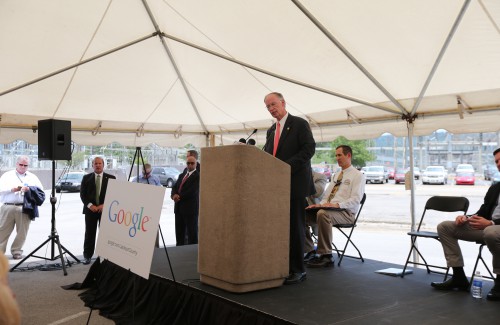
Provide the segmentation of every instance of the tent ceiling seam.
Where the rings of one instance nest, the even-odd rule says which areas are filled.
[[[331,41],[352,63],[386,96],[395,106],[399,108],[402,114],[407,114],[408,112],[390,92],[368,71],[347,49],[317,20],[313,14],[309,11],[297,0],[291,0],[308,19]]]
[[[82,62],[83,59],[87,53],[97,34],[105,18],[113,0],[110,0],[107,5],[102,16],[93,33],[78,62]],[[52,113],[52,118],[54,118],[59,110],[63,102],[66,97],[68,91],[72,84],[79,67],[77,66],[73,71],[65,89],[59,101],[53,114]]]
[[[218,57],[236,64],[238,64],[262,73],[288,82],[311,89],[320,92],[344,99],[364,105],[370,107],[390,113],[395,114],[400,116],[402,112],[389,108],[378,105],[359,99],[338,93],[322,88],[315,86],[277,74],[252,65],[237,59],[232,58],[202,47],[179,38],[162,32],[162,36],[166,38],[196,49]]]
[[[415,114],[427,90],[429,85],[432,80],[443,57],[452,39],[456,32],[461,21],[464,16],[469,4],[471,0],[465,0],[459,13],[456,18],[452,27],[437,57],[425,82],[410,114],[413,115]]]
[[[494,19],[491,15],[489,11],[486,7],[483,1],[484,0],[479,0],[479,3],[481,7],[485,13],[491,23],[496,30],[499,35],[500,33],[500,28],[498,24],[496,23]]]
[[[189,90],[182,74],[181,73],[176,61],[165,40],[161,35],[161,32],[157,23],[148,5],[146,0],[142,0],[143,4],[154,27],[159,36],[160,41],[179,79],[188,99],[191,104],[194,111],[200,123],[202,128],[208,133],[208,130],[204,122],[199,113],[199,110]]]
[[[81,128],[72,126],[72,132],[91,132],[96,134],[105,133],[119,133],[134,134],[134,136],[139,129],[123,129],[103,128],[102,125],[103,121],[99,121],[98,125],[93,128]],[[195,135],[205,135],[208,133],[201,131],[183,131],[181,125],[174,130],[150,130],[144,129],[142,130],[144,134],[175,134],[180,135],[184,134]],[[398,121],[402,121],[401,117],[395,116],[384,116],[386,117],[368,118],[359,118],[359,124],[363,125]],[[422,120],[426,118],[439,116],[443,117],[452,116],[456,116],[456,108],[451,108],[447,110],[438,112],[425,111],[427,112],[419,112],[418,116],[418,120]],[[349,126],[356,127],[352,121],[342,120],[334,121],[314,123],[314,127],[321,129],[321,128],[339,126]],[[496,106],[489,106],[470,108],[469,110],[469,114],[500,112],[500,105]],[[247,133],[246,129],[229,129],[219,125],[217,127],[220,131],[212,131],[208,134],[216,135],[221,134],[230,134]],[[20,124],[2,124],[1,127],[7,129],[24,129],[33,130],[34,125]],[[266,127],[257,127],[253,128],[260,131],[268,129],[267,125]]]
[[[133,41],[112,49],[101,53],[93,57],[60,69],[53,72],[27,82],[4,91],[0,92],[0,97],[7,94],[12,92],[26,87],[62,73],[90,62],[113,53],[133,45],[137,44],[150,38],[154,37],[158,34],[153,32],[153,34],[145,36]]]

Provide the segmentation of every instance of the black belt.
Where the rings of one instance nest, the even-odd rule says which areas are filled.
[[[4,205],[8,205],[21,206],[24,204],[22,203],[4,203]]]

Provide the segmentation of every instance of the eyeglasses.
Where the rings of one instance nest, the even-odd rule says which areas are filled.
[[[28,164],[23,164],[19,163],[18,165],[24,167],[28,167]]]
[[[188,162],[185,164],[189,165],[193,165],[196,163],[194,162]]]

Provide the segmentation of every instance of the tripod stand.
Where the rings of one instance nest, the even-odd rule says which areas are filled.
[[[81,261],[77,258],[63,246],[60,242],[59,236],[56,229],[55,224],[55,206],[57,199],[55,196],[55,162],[53,159],[52,164],[52,189],[51,193],[50,202],[52,206],[51,221],[51,232],[47,240],[46,240],[17,264],[10,269],[10,272],[14,271],[15,269],[31,256],[47,260],[53,261],[60,258],[63,271],[64,275],[67,276],[66,266],[64,260],[63,253],[67,253],[78,263]],[[51,243],[51,253],[50,257],[46,257],[34,255],[38,250],[49,242]],[[55,256],[55,244],[57,244],[59,255]],[[68,259],[68,265],[71,266],[71,265]]]

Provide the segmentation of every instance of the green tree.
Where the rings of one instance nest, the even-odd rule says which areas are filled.
[[[320,151],[316,151],[316,153],[313,159],[313,163],[317,163],[326,161],[329,162],[335,162],[335,149],[340,145],[347,145],[351,147],[353,152],[352,165],[356,167],[365,167],[367,162],[372,161],[376,159],[375,155],[367,150],[368,140],[349,140],[342,136],[340,136],[330,143],[330,147],[333,149],[329,151],[324,150]],[[317,146],[322,144],[318,143]]]
[[[81,151],[77,152],[75,152],[72,154],[72,158],[71,165],[73,168],[80,169],[82,168],[85,157],[85,153]]]

